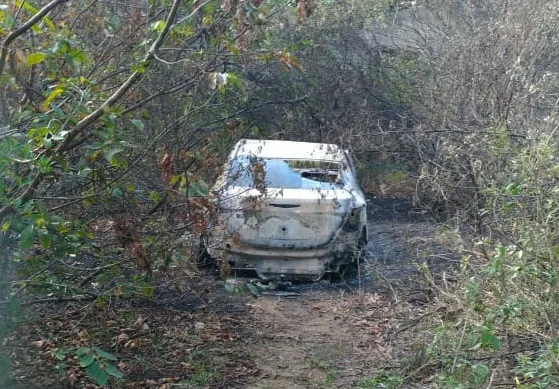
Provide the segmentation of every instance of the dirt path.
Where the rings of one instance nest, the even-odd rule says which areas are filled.
[[[352,294],[320,290],[308,292],[295,298],[275,297],[260,298],[251,304],[255,318],[253,338],[250,345],[254,352],[256,364],[260,372],[259,381],[247,387],[252,388],[316,388],[342,386],[356,386],[363,375],[374,362],[385,358],[377,344],[380,334],[367,328],[359,328],[351,323],[351,312],[356,306],[356,297]]]

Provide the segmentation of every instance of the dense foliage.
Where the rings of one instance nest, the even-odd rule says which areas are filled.
[[[359,157],[365,186],[381,196],[389,186],[413,188],[414,202],[446,225],[462,260],[452,283],[440,284],[427,268],[422,270],[435,296],[432,301],[459,315],[447,315],[427,331],[431,341],[416,368],[371,378],[370,382],[396,388],[411,380],[441,387],[465,387],[503,382],[522,387],[559,387],[559,285],[557,125],[559,66],[559,8],[552,0],[402,1],[284,1],[280,0],[132,1],[93,0],[88,2],[16,0],[0,6],[0,168],[0,303],[10,321],[0,327],[0,338],[14,324],[18,303],[44,299],[90,299],[102,304],[114,298],[151,295],[154,281],[175,262],[194,266],[199,261],[195,238],[203,229],[211,207],[206,198],[208,187],[232,143],[242,137],[254,137],[338,142],[353,149]],[[121,375],[111,362],[113,355],[91,347],[64,351],[83,359],[84,368],[97,367],[90,375],[100,383]]]

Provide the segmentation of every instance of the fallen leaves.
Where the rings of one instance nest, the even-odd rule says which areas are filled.
[[[38,341],[31,342],[35,348],[41,349],[45,349],[48,347],[52,347],[52,343],[45,340],[38,340]]]
[[[122,345],[123,345],[131,338],[126,333],[122,333],[118,335],[116,339],[117,344]]]
[[[204,329],[206,326],[204,322],[195,322],[194,327],[195,331],[198,332]]]
[[[199,311],[184,312],[162,305],[144,308],[131,308],[126,300],[101,307],[94,304],[86,315],[81,314],[64,316],[66,310],[62,304],[58,306],[60,310],[57,316],[49,307],[49,317],[35,316],[35,320],[19,328],[18,333],[10,333],[4,340],[7,352],[13,362],[13,377],[23,386],[58,386],[87,387],[91,382],[73,351],[81,347],[98,347],[115,356],[114,366],[124,375],[123,387],[142,388],[171,387],[178,382],[186,382],[196,376],[207,376],[208,385],[214,380],[235,382],[245,380],[247,372],[254,372],[254,364],[241,348],[238,332],[239,318],[223,311],[219,313],[210,312],[206,306],[200,306]],[[238,316],[242,316],[243,306],[242,301],[223,294],[227,310],[232,308],[231,301],[238,305],[233,311]],[[215,309],[225,304],[219,301],[213,303]]]

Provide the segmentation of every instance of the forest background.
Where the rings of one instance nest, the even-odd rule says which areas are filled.
[[[0,300],[3,321],[0,332],[3,342],[30,318],[30,307],[52,302],[95,303],[99,310],[119,299],[149,299],[162,282],[169,283],[176,269],[195,273],[200,263],[195,237],[203,231],[211,208],[207,191],[234,142],[243,137],[340,143],[358,156],[361,183],[370,195],[404,197],[436,224],[451,243],[458,262],[449,280],[421,267],[433,303],[452,313],[430,321],[430,345],[425,352],[400,357],[417,368],[400,376],[379,372],[378,386],[422,381],[435,386],[482,386],[503,381],[518,387],[559,387],[559,241],[559,194],[557,149],[559,65],[559,3],[551,0],[390,0],[251,0],[146,0],[36,1],[16,0],[0,5]],[[48,349],[54,365],[67,373],[72,355],[79,361],[78,378],[102,384],[114,379],[124,385],[126,378],[115,363],[117,357],[98,338],[67,349]],[[0,362],[6,377],[17,356],[5,351]]]

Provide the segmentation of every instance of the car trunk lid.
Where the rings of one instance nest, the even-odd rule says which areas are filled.
[[[283,249],[290,248],[302,249],[319,247],[328,244],[335,236],[343,224],[351,202],[351,194],[347,191],[342,189],[336,190],[282,189],[269,191],[265,196],[257,190],[246,190],[246,188],[232,188],[221,203],[221,209],[222,219],[230,236],[235,236],[239,244],[260,247],[279,248]]]

